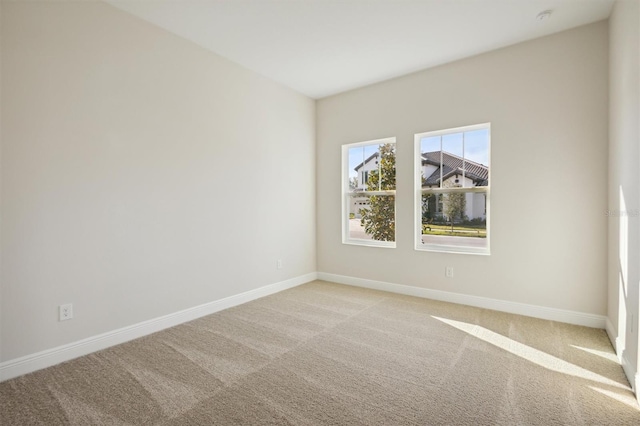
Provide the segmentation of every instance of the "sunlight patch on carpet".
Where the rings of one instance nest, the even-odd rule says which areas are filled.
[[[617,356],[613,353],[582,347],[574,345],[568,345],[572,347],[586,352],[603,358],[613,362],[618,363],[618,361]]]
[[[432,317],[468,334],[484,341],[526,360],[549,370],[618,388],[626,390],[630,389],[629,387],[573,364],[526,345],[477,325],[434,316]]]
[[[619,393],[604,389],[592,386],[589,386],[589,388],[601,394],[613,399],[626,405],[636,410],[640,411],[637,401],[633,393],[629,392]]]

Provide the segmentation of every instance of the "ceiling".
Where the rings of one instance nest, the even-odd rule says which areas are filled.
[[[320,98],[542,36],[605,19],[609,16],[614,0],[105,0],[110,4],[174,33],[247,68],[281,83],[312,98]],[[553,10],[551,17],[541,21],[535,18],[543,10]]]

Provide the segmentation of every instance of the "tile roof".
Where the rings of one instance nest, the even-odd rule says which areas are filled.
[[[463,158],[444,151],[434,151],[430,152],[422,153],[422,164],[429,164],[437,166],[436,170],[424,180],[423,186],[440,186],[440,162],[442,153],[442,177],[444,181],[452,175],[462,175],[463,169]],[[488,184],[489,170],[487,166],[466,159],[464,160],[465,172],[465,176],[469,178],[474,182],[475,186],[485,186]]]

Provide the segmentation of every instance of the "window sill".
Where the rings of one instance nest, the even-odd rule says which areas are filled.
[[[490,256],[490,249],[481,247],[468,247],[454,246],[426,244],[418,244],[415,248],[416,251],[437,252],[443,253],[460,254],[482,255],[486,256]]]
[[[342,243],[346,245],[353,245],[369,247],[388,248],[396,248],[396,242],[380,241],[363,240],[353,239],[345,239]]]

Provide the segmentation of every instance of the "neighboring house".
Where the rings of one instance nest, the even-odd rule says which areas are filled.
[[[435,151],[422,154],[422,164],[423,188],[440,188],[442,179],[442,187],[464,187],[487,186],[489,175],[488,166],[465,159],[445,151]],[[486,196],[482,193],[467,193],[465,204],[465,215],[467,219],[486,219]],[[446,197],[436,194],[429,199],[427,209],[434,218],[442,217]]]
[[[357,183],[356,190],[365,190],[368,180],[370,172],[378,169],[379,165],[379,152],[376,152],[370,156],[362,163],[361,163],[353,169],[358,173],[357,178]]]
[[[369,177],[371,172],[378,169],[379,165],[379,153],[377,152],[368,157],[364,162],[359,164],[354,170],[357,172],[356,181],[352,186],[354,191],[365,191]],[[360,209],[368,209],[370,205],[369,197],[363,196],[361,197],[351,197],[350,208],[349,212],[354,215],[354,217],[359,219],[361,218]]]

